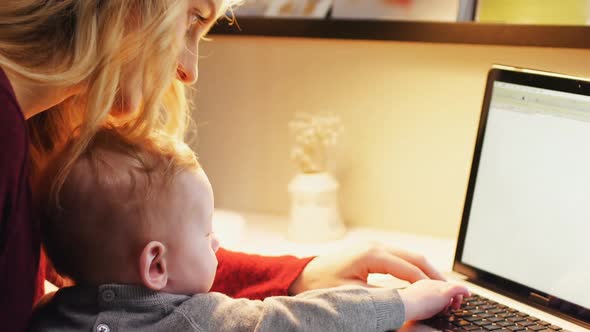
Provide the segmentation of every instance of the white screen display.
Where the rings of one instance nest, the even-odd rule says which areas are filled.
[[[558,297],[586,308],[590,308],[590,213],[590,97],[500,82],[495,82],[487,122],[462,256],[463,262],[480,269]]]

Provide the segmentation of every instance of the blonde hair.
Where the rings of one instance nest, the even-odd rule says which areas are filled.
[[[41,175],[41,186],[35,199],[40,214],[44,248],[57,272],[78,282],[89,282],[96,271],[110,265],[125,264],[137,257],[142,247],[165,229],[171,226],[168,222],[162,223],[158,215],[162,209],[158,204],[165,204],[169,186],[181,172],[199,168],[195,153],[183,142],[162,141],[158,135],[132,140],[115,128],[105,128],[98,131],[81,154],[74,159],[71,171],[67,174],[62,188],[57,194],[49,189],[55,181],[55,176],[64,163],[72,159],[73,146],[71,141],[49,164]],[[104,240],[115,245],[107,245]]]
[[[143,98],[139,109],[132,118],[118,124],[121,134],[133,139],[147,136],[155,132],[163,139],[184,140],[189,121],[189,108],[184,85],[175,79],[178,52],[180,45],[174,32],[186,0],[17,0],[0,1],[0,66],[31,80],[52,87],[67,87],[83,84],[86,88],[83,94],[70,98],[47,112],[42,112],[28,121],[31,144],[30,152],[33,166],[33,175],[38,174],[50,155],[64,146],[65,142],[75,135],[78,139],[72,143],[71,160],[67,161],[58,175],[53,189],[59,190],[76,156],[80,155],[100,127],[118,121],[110,115],[120,88],[122,68],[132,60],[138,64],[138,71],[142,77]],[[225,0],[220,12],[237,2],[233,0]]]

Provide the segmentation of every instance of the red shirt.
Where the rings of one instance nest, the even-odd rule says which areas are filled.
[[[236,298],[263,299],[270,296],[288,296],[288,289],[313,257],[307,258],[298,258],[291,256],[269,257],[241,253],[228,251],[223,249],[218,249],[217,256],[219,263],[215,280],[213,285],[211,291],[223,293],[229,296]]]
[[[32,200],[29,182],[28,136],[24,116],[17,102],[10,84],[4,73],[0,68],[0,329],[4,331],[22,331],[26,328],[33,304],[43,294],[43,272],[39,267],[40,245],[40,230],[32,215]]]

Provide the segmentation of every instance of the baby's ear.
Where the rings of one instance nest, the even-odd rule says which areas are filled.
[[[141,279],[144,286],[150,289],[158,291],[166,287],[168,279],[168,273],[165,256],[166,248],[161,242],[156,241],[152,241],[145,246],[140,257],[139,266]]]

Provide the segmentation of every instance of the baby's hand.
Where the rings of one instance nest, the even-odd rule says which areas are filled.
[[[470,296],[470,293],[466,287],[459,285],[437,280],[420,280],[404,289],[399,289],[399,294],[405,306],[405,310],[406,320],[421,320],[429,318],[445,310],[450,306],[457,309],[460,307],[463,296]]]

